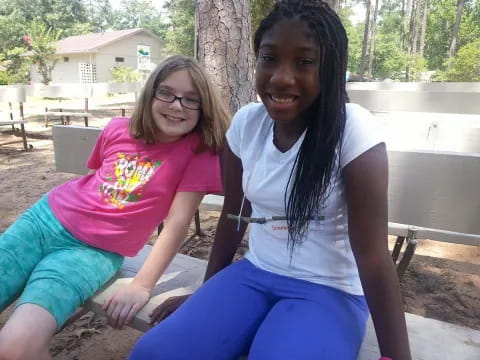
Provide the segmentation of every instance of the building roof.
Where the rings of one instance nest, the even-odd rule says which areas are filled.
[[[141,28],[134,28],[136,29],[131,29],[108,31],[101,33],[95,33],[68,37],[60,40],[56,43],[57,49],[56,54],[89,53],[97,52],[99,48],[103,47],[112,43],[140,32],[144,32],[158,39],[158,37],[149,31]]]

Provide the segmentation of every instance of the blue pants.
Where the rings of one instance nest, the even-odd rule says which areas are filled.
[[[135,346],[130,356],[129,360],[235,360],[238,356],[248,354],[248,360],[300,360],[319,359],[356,360],[365,332],[368,310],[364,297],[351,295],[333,288],[275,274],[256,268],[249,260],[244,259],[227,267],[209,280],[198,290],[173,314],[142,337]]]

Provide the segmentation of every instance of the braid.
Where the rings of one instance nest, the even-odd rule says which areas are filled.
[[[319,67],[319,75],[321,83],[321,91],[319,96],[305,115],[307,119],[307,128],[306,135],[297,155],[287,186],[293,181],[291,192],[287,202],[287,191],[285,198],[289,236],[288,245],[292,255],[296,244],[300,243],[308,227],[308,219],[315,214],[328,197],[339,174],[338,162],[341,150],[341,145],[346,119],[345,103],[346,99],[345,80],[348,42],[345,31],[337,14],[323,1],[307,0],[284,0],[278,2],[268,16],[260,23],[254,38],[254,49],[257,57],[263,35],[281,20],[302,20],[313,33],[319,46],[321,59]]]

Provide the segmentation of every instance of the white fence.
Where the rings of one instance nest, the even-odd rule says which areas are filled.
[[[80,98],[89,98],[106,96],[110,93],[129,93],[133,92],[136,93],[140,91],[143,85],[142,83],[138,82],[134,83],[100,83],[84,84],[74,83],[68,84],[46,85],[40,84],[28,85],[22,86],[27,96],[46,97]]]
[[[351,102],[360,104],[371,111],[378,112],[408,111],[419,112],[447,113],[466,114],[480,114],[480,83],[410,83],[388,82],[363,82],[361,83],[347,83],[347,89]]]

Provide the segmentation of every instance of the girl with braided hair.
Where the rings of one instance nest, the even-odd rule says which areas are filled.
[[[191,296],[171,298],[152,313],[152,323],[162,322],[144,335],[135,347],[129,359],[186,359],[231,360],[248,353],[248,359],[300,360],[319,359],[356,360],[363,340],[368,316],[372,315],[382,356],[396,360],[411,359],[397,276],[387,248],[387,196],[388,170],[385,144],[375,132],[368,111],[355,104],[346,103],[345,77],[347,58],[347,37],[339,18],[324,2],[310,0],[286,0],[280,2],[260,24],[253,41],[256,57],[256,87],[262,102],[246,105],[237,112],[227,133],[228,146],[224,154],[223,176],[225,200],[203,286]],[[231,264],[236,250],[250,222],[249,250],[244,259]]]

